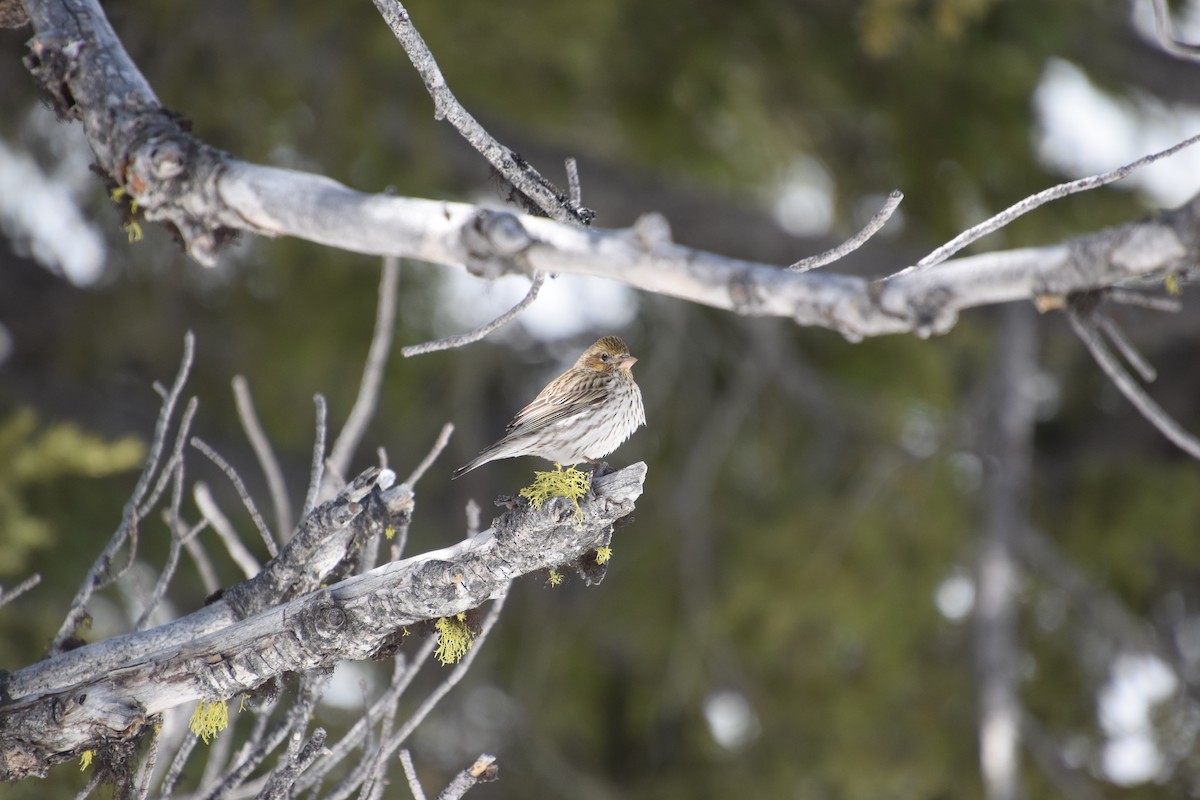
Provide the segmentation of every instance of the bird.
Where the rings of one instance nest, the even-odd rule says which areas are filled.
[[[642,396],[630,370],[638,360],[631,355],[625,342],[617,336],[606,336],[597,341],[583,352],[572,366],[544,387],[532,402],[519,411],[506,428],[503,437],[453,473],[455,479],[490,461],[526,455],[541,456],[560,467],[586,461],[594,464],[620,446],[646,421]]]

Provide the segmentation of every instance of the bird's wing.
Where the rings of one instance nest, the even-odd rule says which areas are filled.
[[[506,429],[506,435],[540,429],[603,402],[608,393],[609,376],[590,371],[571,369],[544,388],[532,402],[518,412]]]

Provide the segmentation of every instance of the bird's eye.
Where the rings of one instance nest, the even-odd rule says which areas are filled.
[[[608,362],[610,358],[609,354],[605,353],[600,354],[600,360],[604,362]]]

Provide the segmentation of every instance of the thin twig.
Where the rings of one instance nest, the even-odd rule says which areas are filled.
[[[1153,0],[1153,5],[1155,20],[1155,29],[1156,37],[1161,47],[1167,52],[1183,59],[1195,61],[1200,59],[1200,46],[1183,42],[1174,35],[1173,30],[1174,26],[1172,22],[1169,9],[1165,0]]]
[[[92,594],[101,584],[103,574],[108,570],[113,558],[137,524],[138,517],[137,510],[156,472],[175,406],[186,382],[194,358],[194,335],[189,331],[184,338],[184,347],[180,366],[171,389],[165,393],[146,462],[138,481],[124,509],[122,522],[92,566],[72,601],[68,613],[48,649],[48,655],[57,655],[63,651],[64,646],[86,614],[86,606]]]
[[[396,0],[374,0],[376,7],[400,43],[425,84],[435,106],[435,119],[449,121],[470,144],[502,175],[519,191],[552,219],[562,223],[588,225],[594,217],[594,212],[573,203],[535,169],[488,133],[458,101],[450,90],[436,61],[402,4]]]
[[[1157,376],[1156,370],[1134,346],[1124,334],[1115,321],[1103,313],[1096,311],[1093,318],[1101,332],[1105,334],[1129,365],[1137,372],[1144,382],[1153,382]]]
[[[581,188],[577,160],[573,157],[567,157],[565,160],[565,167],[567,176],[568,188],[568,193],[571,203],[577,206],[581,204]]]
[[[33,574],[12,589],[6,592],[0,586],[0,608],[11,602],[21,595],[35,587],[40,583],[42,579],[40,574]]]
[[[203,440],[198,437],[192,437],[190,441],[193,446],[207,457],[226,475],[237,492],[267,548],[269,553],[272,558],[278,555],[278,547],[265,523],[253,499],[237,471]]]
[[[364,745],[363,752],[372,754],[369,763],[361,795],[365,800],[379,800],[387,784],[386,777],[388,762],[386,754],[378,745],[379,742],[386,741],[391,737],[399,704],[389,703],[384,707],[377,741],[370,741]],[[402,680],[408,668],[404,658],[397,657],[394,664],[392,683]]]
[[[544,273],[536,272],[526,295],[520,302],[503,314],[491,321],[467,333],[449,336],[444,338],[402,348],[402,355],[406,358],[427,353],[456,348],[479,341],[493,331],[509,323],[535,301],[545,279]]]
[[[352,457],[376,411],[384,371],[394,338],[400,268],[399,258],[385,256],[380,279],[374,329],[356,399],[341,431],[332,446],[328,458],[337,472],[344,475],[348,473]],[[331,487],[324,488],[332,496]]]
[[[149,729],[150,741],[146,755],[134,780],[133,790],[129,794],[139,800],[145,800],[149,795],[151,779],[157,759],[161,734],[160,730],[162,717],[157,715],[157,724],[150,724]]]
[[[159,793],[160,800],[169,800],[180,777],[186,763],[198,741],[198,737],[191,735],[185,735],[160,786]]]
[[[482,510],[478,503],[472,498],[467,501],[465,507],[466,529],[466,538],[472,538],[479,533],[481,526],[481,514]]]
[[[193,536],[184,540],[184,546],[195,565],[201,581],[206,596],[210,596],[220,588],[220,583],[215,569],[201,541]],[[207,520],[203,523],[207,528]]]
[[[508,594],[508,586],[492,601],[492,606],[472,646],[443,682],[424,700],[418,708],[391,738],[383,746],[385,752],[389,754],[396,751],[436,706],[440,701],[466,674],[485,640],[498,619]]]
[[[1140,413],[1171,441],[1194,458],[1200,459],[1200,441],[1185,430],[1150,397],[1123,368],[1117,359],[1109,352],[1097,331],[1089,321],[1082,318],[1076,310],[1067,308],[1067,316],[1074,330],[1090,351],[1095,361]]]
[[[903,192],[894,189],[888,196],[884,204],[880,209],[857,234],[836,247],[819,254],[802,259],[788,267],[791,271],[803,273],[826,265],[842,258],[861,247],[881,229],[893,215],[903,199]]]
[[[1200,140],[1200,133],[1184,140],[1169,148],[1144,157],[1108,172],[1056,185],[1024,199],[985,221],[970,228],[924,257],[915,265],[902,270],[890,277],[894,278],[936,265],[986,235],[1007,225],[1021,216],[1049,202],[1077,193],[1094,189],[1120,180],[1132,173],[1152,163],[1175,154]]]
[[[459,800],[472,788],[479,783],[495,780],[498,769],[495,756],[488,754],[481,754],[471,766],[459,772],[438,796],[436,800]]]
[[[244,781],[262,762],[266,757],[295,732],[304,730],[322,693],[323,679],[309,673],[302,680],[295,704],[288,710],[287,717],[272,730],[263,743],[243,758],[239,759],[236,767],[227,774],[223,782],[208,794],[208,800],[219,800]]]
[[[248,382],[243,375],[234,376],[232,384],[239,419],[262,468],[274,509],[277,527],[276,534],[279,541],[286,542],[290,537],[294,527],[285,479],[278,460],[256,413]]]
[[[96,788],[99,784],[104,774],[101,770],[95,769],[85,786],[75,795],[75,800],[85,800]]]
[[[293,796],[292,789],[297,778],[323,751],[327,735],[326,729],[318,726],[301,748],[302,739],[298,733],[293,734],[286,756],[280,759],[280,764],[270,773],[266,785],[257,796],[261,800],[284,800]]]
[[[400,751],[399,758],[409,785],[414,800],[426,800],[426,797],[415,770],[409,750],[406,748]]]
[[[248,578],[256,576],[261,570],[261,565],[258,560],[240,540],[234,527],[221,510],[204,482],[197,482],[193,487],[193,499],[202,516],[216,532],[224,545],[231,558]]]
[[[1113,287],[1107,290],[1107,299],[1117,303],[1159,311],[1173,313],[1181,313],[1183,306],[1182,302],[1178,297],[1151,295],[1140,292],[1128,290],[1121,287]]]
[[[414,486],[441,454],[447,445],[454,430],[454,423],[447,422],[441,430],[433,446],[420,463],[407,478],[405,482],[410,486]]]
[[[317,765],[300,778],[297,784],[298,790],[304,790],[319,783],[327,773],[335,767],[367,737],[368,731],[374,720],[378,718],[389,708],[395,705],[435,650],[438,638],[430,635],[407,668],[397,672],[387,690],[376,702],[369,713],[360,718],[343,737]]]
[[[318,495],[323,478],[325,445],[327,428],[327,410],[325,398],[320,394],[315,394],[314,398],[315,412],[315,434],[310,472],[309,484],[300,517],[302,519],[308,515],[316,505]]]
[[[182,547],[182,537],[186,534],[179,516],[179,512],[182,499],[184,470],[181,462],[173,471],[172,501],[169,509],[166,513],[168,529],[172,535],[166,559],[161,573],[150,596],[147,600],[139,617],[135,622],[134,630],[141,631],[148,629],[153,614],[165,595],[166,590],[176,571]]]

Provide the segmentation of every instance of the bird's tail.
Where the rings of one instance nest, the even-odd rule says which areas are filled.
[[[493,459],[493,454],[490,448],[481,453],[465,465],[455,470],[452,474],[451,479],[453,480],[462,476],[489,461]]]

